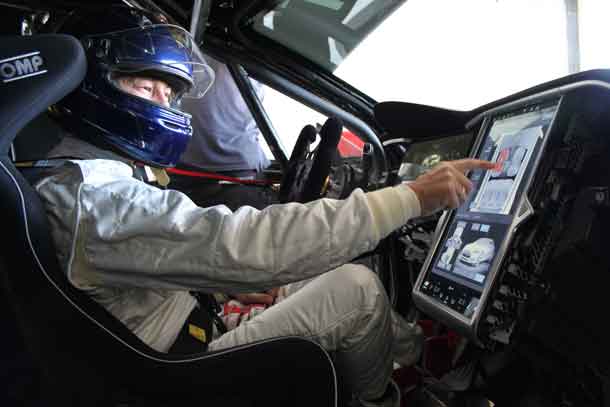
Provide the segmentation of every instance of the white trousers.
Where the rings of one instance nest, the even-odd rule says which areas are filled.
[[[286,285],[280,291],[281,301],[254,318],[245,322],[211,342],[208,350],[217,350],[268,338],[284,336],[300,336],[308,338],[318,343],[332,354],[340,375],[354,395],[365,400],[376,399],[383,395],[391,376],[394,360],[403,365],[410,365],[418,358],[422,345],[422,336],[419,328],[408,323],[392,311],[384,287],[374,273],[363,265],[347,264],[310,280]]]

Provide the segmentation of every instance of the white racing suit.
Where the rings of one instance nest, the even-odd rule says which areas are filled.
[[[345,200],[323,199],[306,204],[273,205],[261,211],[246,206],[233,213],[222,205],[206,208],[198,207],[185,195],[177,191],[163,190],[134,179],[130,165],[112,160],[84,160],[68,162],[35,185],[47,209],[60,263],[72,284],[85,291],[125,324],[141,339],[155,349],[165,352],[169,349],[196,303],[189,290],[210,292],[257,292],[284,285],[285,299],[257,316],[211,342],[208,349],[215,350],[270,337],[296,335],[310,338],[331,352],[348,385],[364,399],[374,399],[383,394],[391,373],[393,359],[402,364],[412,363],[420,350],[420,332],[392,312],[382,285],[376,275],[363,266],[344,263],[375,247],[379,240],[414,216],[420,215],[419,201],[412,190],[402,185],[368,193],[356,190]]]

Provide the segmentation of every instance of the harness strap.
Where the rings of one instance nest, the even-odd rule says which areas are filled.
[[[214,330],[215,327],[221,334],[227,331],[226,327],[218,315],[220,308],[212,295],[199,292],[190,292],[198,301],[196,306],[189,315],[172,346],[168,352],[175,354],[190,354],[203,352],[207,350],[209,343],[213,338]]]
[[[220,183],[224,182],[228,183],[232,183],[250,185],[256,185],[263,186],[272,185],[274,182],[262,180],[244,179],[223,175],[215,173],[174,168],[169,168],[165,170],[170,174],[174,174],[192,177],[204,178],[218,181]]]

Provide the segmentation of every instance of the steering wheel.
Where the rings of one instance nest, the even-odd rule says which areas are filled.
[[[298,202],[305,203],[319,198],[322,192],[331,167],[332,160],[336,153],[338,144],[340,140],[343,127],[341,120],[337,118],[331,117],[325,122],[320,131],[321,141],[314,152],[310,152],[309,148],[316,138],[316,129],[310,125],[305,126],[300,133],[288,163],[286,171],[280,186],[279,196],[280,202]]]

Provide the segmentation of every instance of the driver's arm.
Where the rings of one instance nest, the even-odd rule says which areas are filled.
[[[47,209],[63,264],[74,284],[77,276],[80,283],[172,289],[197,289],[212,292],[256,292],[318,275],[342,264],[375,247],[379,240],[420,212],[420,205],[426,209],[455,205],[454,196],[464,196],[460,189],[468,188],[455,173],[461,169],[451,164],[408,186],[401,185],[367,193],[357,189],[345,200],[322,199],[306,204],[294,203],[270,206],[261,211],[246,206],[233,213],[225,207],[199,208],[185,195],[176,191],[162,191],[131,178],[131,174],[121,174],[120,162],[109,164],[104,174],[98,166],[94,171],[86,166],[95,164],[83,162],[38,186]],[[72,206],[69,217],[65,205]],[[70,192],[76,185],[79,191]]]

